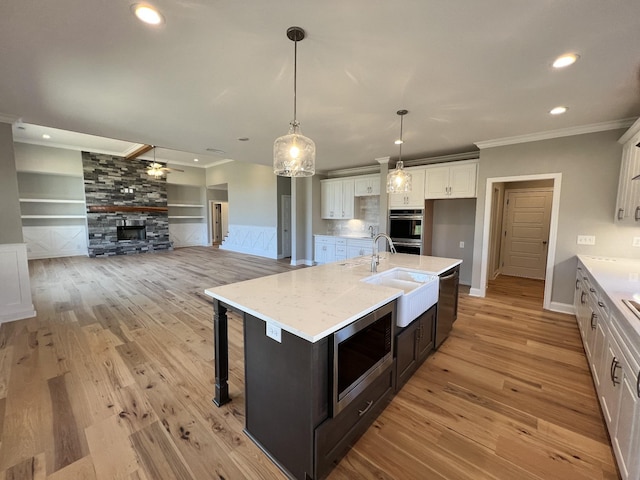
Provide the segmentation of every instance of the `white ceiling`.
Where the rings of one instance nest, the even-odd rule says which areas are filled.
[[[376,164],[375,157],[397,157],[398,148],[393,142],[399,135],[398,109],[405,108],[403,157],[407,159],[470,151],[476,142],[630,118],[640,116],[640,0],[483,0],[363,0],[335,1],[251,0],[228,2],[208,0],[153,0],[167,20],[160,28],[141,24],[131,13],[132,1],[38,0],[1,0],[0,5],[0,114],[20,120],[25,130],[14,129],[18,140],[36,125],[126,141],[129,146],[146,143],[184,152],[180,164],[205,164],[226,159],[271,165],[273,139],[287,132],[293,109],[293,44],[284,33],[289,26],[298,25],[307,30],[307,38],[298,44],[298,116],[303,132],[317,143],[317,171]],[[549,65],[557,55],[574,51],[582,57],[574,66],[556,71]],[[553,118],[546,112],[557,105],[569,106],[568,113]],[[71,139],[50,139],[59,145]]]

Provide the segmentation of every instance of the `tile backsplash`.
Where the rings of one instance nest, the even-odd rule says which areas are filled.
[[[370,236],[372,229],[375,236],[379,231],[380,220],[379,209],[379,196],[366,196],[362,197],[356,197],[356,201],[354,215],[355,218],[351,220],[327,220],[327,233],[333,235],[355,235]]]

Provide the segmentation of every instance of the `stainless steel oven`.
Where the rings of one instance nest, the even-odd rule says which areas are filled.
[[[393,363],[392,343],[395,323],[395,302],[391,302],[336,332],[334,336],[333,349],[333,416],[337,415],[344,408]]]
[[[389,217],[389,235],[392,239],[398,253],[402,253],[421,254],[422,246],[423,210],[417,210],[411,209],[409,210],[391,210]]]

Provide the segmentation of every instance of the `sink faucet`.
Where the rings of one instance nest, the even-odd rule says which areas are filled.
[[[385,233],[378,233],[373,239],[373,243],[371,263],[371,272],[377,272],[377,267],[379,263],[379,255],[377,247],[377,243],[380,238],[385,238],[388,242],[392,254],[397,253],[395,247],[391,238]]]

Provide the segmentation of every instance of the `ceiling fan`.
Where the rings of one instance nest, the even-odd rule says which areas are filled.
[[[147,167],[147,174],[153,177],[157,178],[161,178],[164,174],[174,172],[184,172],[184,170],[173,168],[168,167],[164,164],[157,162],[155,156],[157,146],[145,144],[141,147],[124,158],[133,159],[153,149],[153,160]]]

